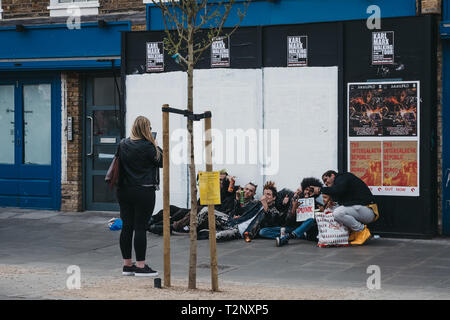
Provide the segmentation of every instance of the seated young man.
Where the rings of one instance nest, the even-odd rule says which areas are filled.
[[[241,207],[240,200],[240,196],[241,188],[239,187],[235,195],[235,199],[233,199],[233,210],[227,213],[222,212],[215,209],[216,230],[219,231],[224,230],[228,230],[230,227],[229,223],[234,219],[237,219],[243,215],[242,221],[245,221],[247,217],[251,216],[252,217],[259,208],[260,204],[258,200],[254,199],[257,187],[258,186],[251,182],[244,187],[244,202]],[[209,237],[208,222],[208,207],[203,207],[198,214],[198,233],[200,239],[205,239]]]
[[[235,195],[238,189],[235,184],[236,177],[228,175],[227,171],[225,169],[221,169],[219,177],[220,181],[220,188],[221,204],[215,206],[215,210],[228,214],[234,209],[234,205]]]
[[[279,211],[276,206],[277,190],[273,181],[269,181],[264,185],[263,195],[260,200],[263,207],[262,212],[250,223],[246,229],[243,234],[244,239],[249,242],[254,238],[259,235],[259,231],[263,228],[277,226],[285,220],[283,213]]]
[[[260,200],[242,207],[233,218],[229,220],[227,228],[221,231],[216,234],[216,240],[221,241],[230,240],[240,238],[245,238],[248,243],[256,235],[257,235],[261,225],[271,224],[279,218],[279,213],[275,206],[276,190],[274,183],[269,181],[264,187],[263,195]]]
[[[275,227],[264,228],[259,231],[259,236],[270,239],[276,239],[276,246],[282,246],[288,243],[289,239],[300,238],[298,239],[304,238],[315,241],[318,233],[316,224],[314,219],[309,219],[302,222],[296,222],[296,212],[299,205],[298,199],[313,197],[313,189],[309,187],[311,185],[322,186],[321,180],[311,177],[302,179],[301,185],[293,195],[287,215],[284,216],[284,220],[282,223]],[[323,204],[322,197],[315,197],[315,204],[316,208]],[[281,236],[280,232],[282,227],[284,227],[286,234]]]
[[[244,201],[242,205],[240,201],[240,196],[242,189],[240,186],[235,194],[235,197],[233,206],[233,210],[231,210],[229,214],[231,218],[237,218],[244,214],[248,209],[250,207],[254,206],[259,201],[254,198],[256,193],[257,185],[251,182],[249,182],[243,189]]]
[[[237,189],[234,185],[235,177],[229,176],[226,170],[222,169],[219,176],[220,184],[221,205],[215,205],[215,209],[218,213],[216,216],[216,223],[220,224],[223,220],[223,216],[227,216],[235,209],[235,194]],[[170,227],[171,231],[184,232],[188,232],[190,224],[190,209],[185,208],[181,208],[171,205],[170,208],[170,220],[171,224]],[[149,222],[148,231],[158,234],[163,234],[163,208],[158,213],[152,216]],[[197,210],[199,218],[203,217],[205,220],[198,224],[198,228],[201,229],[206,222],[207,227],[207,206],[200,206],[200,200],[198,200],[198,205]],[[254,194],[251,193],[252,189],[247,194],[248,197],[253,198]],[[203,216],[206,211],[206,218]]]
[[[319,195],[320,193],[329,195],[340,204],[334,211],[335,220],[341,223],[351,230],[350,241],[351,245],[362,245],[372,236],[366,225],[377,220],[379,216],[378,209],[371,191],[363,181],[350,172],[338,173],[330,169],[321,176],[326,187],[313,187],[315,195]]]

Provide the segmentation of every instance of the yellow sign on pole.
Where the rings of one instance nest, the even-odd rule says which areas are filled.
[[[220,193],[220,188],[219,171],[215,171],[209,172],[200,171],[199,174],[200,203],[202,205],[212,205],[221,204]]]

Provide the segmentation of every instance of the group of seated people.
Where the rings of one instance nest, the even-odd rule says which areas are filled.
[[[352,245],[362,245],[372,236],[366,225],[378,219],[379,214],[372,193],[363,181],[351,173],[338,173],[332,170],[325,172],[322,176],[323,183],[317,178],[309,177],[302,180],[298,189],[294,191],[285,188],[278,191],[274,182],[268,181],[263,188],[263,194],[259,200],[255,199],[257,185],[250,182],[243,187],[234,185],[236,178],[229,175],[223,169],[220,173],[220,182],[221,204],[215,206],[214,210],[217,241],[223,241],[243,238],[247,243],[256,237],[276,240],[276,246],[282,246],[288,243],[290,239],[304,239],[317,242],[318,228],[314,218],[309,218],[304,221],[297,221],[296,214],[300,199],[309,198],[314,198],[315,209],[321,211],[333,209],[334,219],[345,226],[350,230],[349,241]],[[177,207],[170,205],[170,230],[177,232],[189,232],[190,222],[190,209]],[[198,202],[197,219],[197,233],[198,239],[205,239],[209,238],[208,221],[208,206],[202,206]],[[162,235],[163,226],[163,209],[156,214],[149,221],[148,231]],[[241,195],[243,190],[243,200]]]

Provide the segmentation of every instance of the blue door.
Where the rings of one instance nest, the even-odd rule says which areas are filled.
[[[0,206],[10,206],[26,208],[59,209],[60,205],[60,109],[61,93],[58,79],[54,78],[36,80],[24,78],[16,80],[0,82]]]

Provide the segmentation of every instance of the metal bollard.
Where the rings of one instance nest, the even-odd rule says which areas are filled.
[[[155,278],[154,281],[154,287],[156,288],[160,288],[161,290],[161,278]]]

